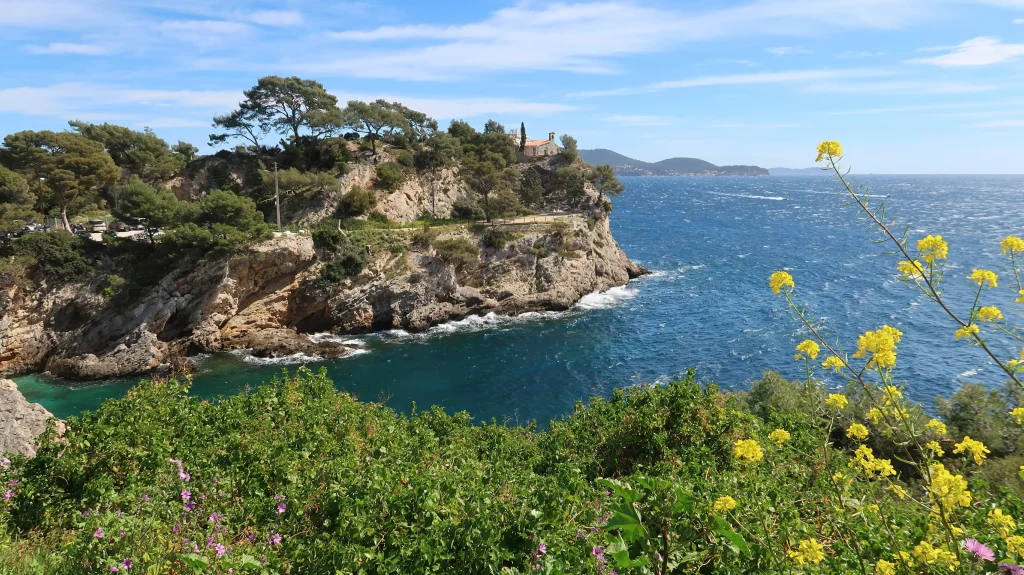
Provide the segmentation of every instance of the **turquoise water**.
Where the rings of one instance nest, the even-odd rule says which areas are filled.
[[[729,389],[743,389],[769,367],[798,378],[802,370],[792,359],[792,348],[804,336],[766,286],[769,273],[783,267],[795,275],[801,295],[851,348],[858,334],[886,323],[905,331],[898,374],[913,399],[930,403],[937,394],[948,394],[965,381],[999,384],[1001,379],[979,350],[952,340],[953,328],[934,306],[892,277],[894,259],[887,246],[871,243],[872,234],[827,178],[789,177],[755,178],[622,178],[626,187],[611,218],[614,234],[627,254],[656,273],[606,293],[591,295],[572,311],[507,318],[472,318],[419,334],[393,332],[356,338],[366,352],[344,360],[308,363],[312,367],[326,366],[337,386],[371,402],[384,400],[397,410],[441,404],[450,411],[468,410],[478,419],[543,422],[570,411],[575,401],[609,393],[615,388],[676,377],[693,367],[702,381],[714,381]],[[946,295],[958,310],[970,306],[966,275],[974,266],[1005,270],[997,242],[1008,233],[1024,234],[1024,176],[874,176],[858,180],[887,202],[890,215],[911,218],[911,237],[941,232],[951,245]],[[15,378],[24,394],[62,418],[95,408],[106,398],[123,394],[134,379],[75,385],[31,376]],[[269,379],[291,365],[269,364],[235,355],[216,355],[203,360],[192,391],[204,397],[229,394]],[[1009,309],[1009,289],[999,291],[1004,312]],[[1005,354],[1015,353],[1008,344],[1001,347]]]

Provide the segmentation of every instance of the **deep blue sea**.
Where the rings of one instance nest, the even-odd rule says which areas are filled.
[[[416,334],[393,332],[356,338],[365,352],[352,358],[308,365],[327,368],[337,386],[367,401],[384,400],[397,410],[440,405],[451,411],[468,410],[477,420],[546,421],[569,412],[576,401],[640,383],[666,381],[694,368],[699,379],[730,389],[744,389],[767,368],[798,379],[803,367],[793,360],[793,348],[805,335],[766,286],[770,272],[785,268],[795,276],[800,298],[853,350],[859,333],[888,323],[904,331],[897,373],[912,399],[930,404],[936,395],[952,393],[963,381],[999,385],[1002,379],[980,350],[953,339],[954,326],[933,303],[894,278],[895,258],[848,203],[837,184],[824,177],[710,178],[622,177],[626,190],[616,201],[611,223],[614,234],[629,257],[655,273],[603,294],[593,294],[567,313],[529,314],[515,318],[472,318]],[[873,202],[886,201],[888,216],[898,218],[914,240],[929,233],[942,234],[951,244],[945,295],[958,311],[969,309],[971,295],[966,277],[973,267],[1007,270],[997,244],[1006,234],[1024,235],[1024,176],[864,176],[856,181],[867,186]],[[98,406],[103,399],[122,394],[135,380],[74,384],[31,376],[16,378],[25,396],[64,418]],[[203,360],[192,391],[208,398],[258,384],[292,365],[268,364],[236,355],[217,355]],[[1004,274],[991,302],[1011,310],[1010,276]],[[996,343],[1005,356],[1020,350]],[[1009,317],[1024,325],[1019,306]]]

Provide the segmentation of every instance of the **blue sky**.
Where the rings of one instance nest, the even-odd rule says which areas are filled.
[[[795,0],[652,2],[346,2],[233,0],[0,0],[0,135],[24,129],[63,129],[71,119],[151,127],[167,141],[188,140],[206,150],[211,116],[232,110],[244,90],[265,74],[294,75],[319,80],[341,100],[387,98],[427,112],[444,123],[460,117],[480,127],[490,117],[512,127],[524,121],[531,136],[542,137],[550,131],[574,134],[584,148],[605,147],[649,162],[673,156],[698,157],[719,164],[801,167],[812,165],[817,141],[838,138],[846,149],[848,162],[860,173],[1024,173],[1024,0]]]

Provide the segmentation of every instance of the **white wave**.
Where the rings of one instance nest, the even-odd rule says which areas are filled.
[[[766,196],[750,194],[732,194],[716,192],[708,192],[709,194],[721,196],[731,197],[735,197],[753,199],[759,199],[777,201],[782,201],[788,199],[780,196]]]
[[[614,307],[625,301],[632,299],[636,296],[637,291],[624,286],[612,288],[604,292],[596,292],[586,295],[577,303],[575,307],[586,309],[605,309]]]
[[[349,346],[364,347],[368,344],[363,340],[326,332],[322,333],[308,334],[307,336],[309,340],[315,343],[329,342],[338,343]]]
[[[300,353],[276,357],[259,357],[248,354],[242,354],[242,360],[246,363],[257,365],[278,365],[301,364],[323,361],[322,357]]]
[[[962,378],[971,377],[978,375],[981,371],[980,369],[973,369],[961,373],[957,376]]]

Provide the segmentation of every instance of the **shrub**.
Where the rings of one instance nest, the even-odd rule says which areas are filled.
[[[105,279],[105,284],[100,293],[107,299],[111,299],[120,294],[125,288],[127,281],[123,278],[115,274],[108,274]]]
[[[343,235],[337,228],[331,227],[322,227],[312,230],[311,235],[314,247],[321,250],[332,252],[337,251],[341,245],[343,240]]]
[[[87,279],[92,269],[91,261],[86,255],[86,240],[65,232],[57,231],[53,232],[39,232],[26,234],[13,243],[13,255],[31,258],[35,262],[37,271],[50,279],[61,282],[82,281]]]
[[[322,267],[319,275],[321,284],[331,285],[339,283],[343,281],[348,277],[358,275],[365,268],[365,260],[362,254],[358,253],[353,250],[348,250],[337,259],[326,262]]]
[[[396,161],[401,167],[408,169],[415,169],[415,160],[412,154],[406,151],[404,151],[397,156]]]
[[[386,215],[380,212],[371,212],[367,218],[368,221],[371,222],[384,224],[391,223],[391,222]]]
[[[376,186],[383,189],[393,192],[399,187],[404,180],[405,176],[404,171],[400,165],[394,162],[386,162],[379,165],[376,170]]]
[[[437,230],[432,228],[428,225],[424,225],[423,228],[414,233],[411,240],[414,246],[425,249],[430,247],[440,233]]]
[[[488,228],[483,234],[482,243],[486,248],[501,249],[510,241],[514,240],[516,236],[512,232],[500,230],[493,228]]]
[[[343,218],[354,217],[367,213],[376,207],[377,203],[376,191],[355,184],[350,190],[343,195],[339,201],[337,212],[338,217]]]
[[[456,269],[461,269],[478,261],[480,250],[474,243],[464,238],[456,238],[437,241],[433,244],[436,255],[444,262],[455,266]]]
[[[466,193],[457,198],[454,202],[452,208],[452,216],[456,218],[478,221],[485,219],[485,213],[478,199],[475,194]]]

